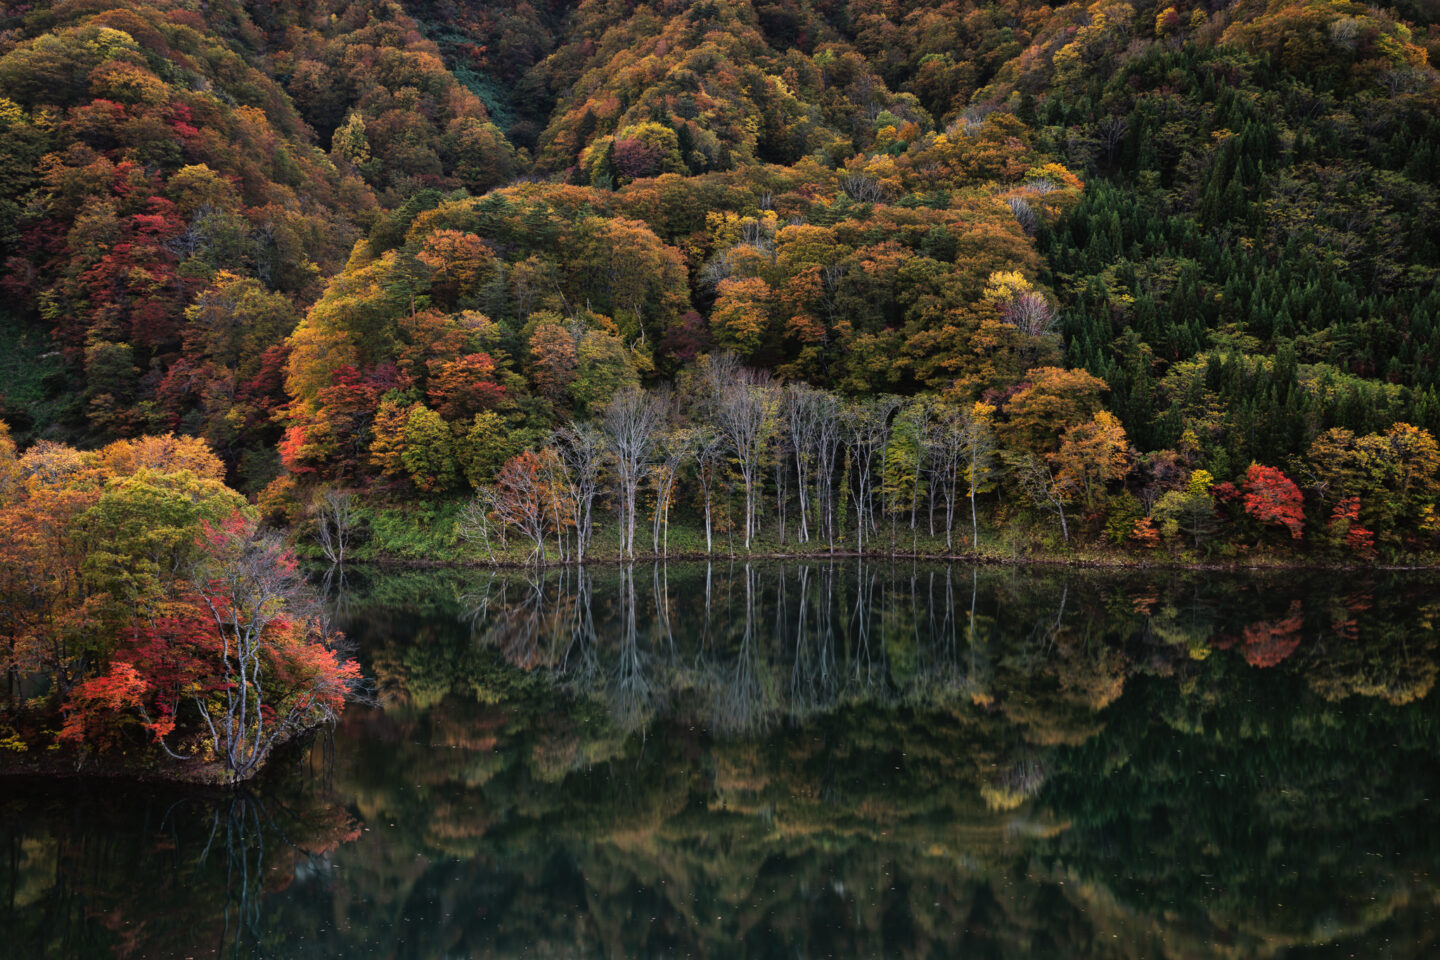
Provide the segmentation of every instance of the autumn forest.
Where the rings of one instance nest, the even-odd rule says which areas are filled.
[[[659,0],[440,0],[62,0],[0,4],[0,668],[0,748],[37,773],[73,762],[205,765],[207,779],[246,780],[283,744],[369,694],[310,569],[369,562],[541,566],[655,558],[870,555],[1129,565],[1432,565],[1440,554],[1440,12],[1425,0],[1381,8],[1341,0],[1043,3],[954,0]]]

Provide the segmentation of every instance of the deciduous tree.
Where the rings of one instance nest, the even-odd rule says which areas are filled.
[[[1279,469],[1252,463],[1246,473],[1244,484],[1244,507],[1247,514],[1264,524],[1283,526],[1294,540],[1302,539],[1304,531],[1304,509],[1303,496],[1297,486]]]

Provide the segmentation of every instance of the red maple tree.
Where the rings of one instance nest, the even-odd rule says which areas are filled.
[[[1294,540],[1302,539],[1304,523],[1303,496],[1296,484],[1277,468],[1252,463],[1246,473],[1244,483],[1244,508],[1247,514],[1263,523],[1285,527]]]

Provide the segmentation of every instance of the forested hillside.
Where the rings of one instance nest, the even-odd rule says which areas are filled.
[[[958,549],[1167,551],[1189,557],[1303,552],[1328,559],[1431,557],[1440,542],[1440,74],[1440,8],[1431,0],[1380,8],[1339,0],[1071,4],[798,0],[399,2],[395,0],[44,0],[0,4],[0,258],[4,258],[0,414],[16,438],[0,503],[18,508],[38,485],[24,452],[51,440],[84,449],[168,432],[202,438],[266,520],[331,553],[584,558],[597,526],[614,552],[664,551],[672,522],[696,549],[766,545]]]

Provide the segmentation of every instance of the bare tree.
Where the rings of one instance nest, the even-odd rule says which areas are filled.
[[[701,488],[703,503],[707,553],[713,551],[713,496],[717,477],[724,460],[726,441],[722,433],[708,423],[694,428],[694,455],[697,467],[697,480]]]
[[[489,515],[499,524],[516,530],[534,545],[530,558],[543,563],[546,559],[545,540],[547,529],[547,517],[552,509],[549,493],[546,489],[544,455],[527,453],[508,461],[497,476],[495,484],[482,489],[478,496],[488,509]]]
[[[965,461],[963,425],[963,418],[957,410],[947,410],[927,426],[926,442],[931,449],[934,466],[934,481],[931,489],[938,487],[945,504],[945,526],[947,551],[953,547],[953,528],[958,496],[958,481]]]
[[[652,529],[653,551],[658,554],[668,555],[668,516],[673,496],[673,488],[680,470],[693,453],[695,442],[694,431],[687,429],[675,429],[662,434],[658,441],[658,456],[651,474],[651,478],[655,488],[656,500]]]
[[[927,441],[933,452],[938,485],[945,504],[946,549],[953,548],[953,527],[959,499],[958,489],[961,478],[965,478],[972,520],[971,549],[978,548],[978,519],[976,495],[994,475],[995,440],[987,414],[988,407],[946,410],[930,427]]]
[[[1033,236],[1038,224],[1038,217],[1026,198],[1022,196],[1017,195],[1008,198],[1006,202],[1017,221],[1027,236]]]
[[[558,480],[566,488],[566,500],[572,513],[570,520],[576,532],[576,563],[583,563],[592,539],[593,529],[593,504],[600,487],[601,477],[606,450],[604,437],[592,425],[573,423],[554,432],[552,441],[559,465]]]
[[[1072,492],[1069,481],[1059,478],[1045,459],[1031,454],[1023,454],[1010,458],[1010,465],[1022,490],[1035,506],[1058,514],[1064,540],[1068,545],[1068,524],[1064,506],[1071,498]]]
[[[822,401],[822,392],[806,384],[797,382],[786,384],[782,412],[794,461],[799,513],[798,539],[803,544],[811,539],[810,521],[812,484],[816,464]]]
[[[456,529],[460,537],[469,543],[482,545],[491,561],[496,561],[490,539],[490,502],[483,493],[478,495],[463,507],[457,520]]]
[[[842,191],[851,199],[857,202],[875,204],[884,203],[888,192],[880,181],[862,174],[854,173],[847,173],[840,176],[839,183]]]
[[[665,418],[666,398],[631,387],[619,392],[603,410],[600,428],[608,442],[610,455],[614,464],[619,496],[621,547],[622,553],[634,558],[634,536],[639,488],[651,470],[653,450],[656,438]]]
[[[783,420],[777,420],[782,426],[774,431],[774,443],[773,456],[775,496],[775,514],[779,543],[783,545],[787,538],[788,526],[787,519],[789,470],[791,463],[791,451],[793,444],[783,426]],[[777,406],[783,406],[783,400]]]
[[[976,505],[977,491],[994,476],[996,468],[995,459],[996,443],[991,416],[993,408],[986,404],[977,403],[962,413],[957,425],[966,469],[968,496],[972,518],[972,550],[978,550],[978,517]]]
[[[1107,166],[1112,165],[1116,151],[1123,141],[1128,129],[1128,119],[1117,115],[1107,115],[1097,123],[1095,129],[1099,140],[1105,152],[1105,162]]]
[[[836,533],[836,504],[834,488],[835,478],[840,461],[839,453],[842,445],[843,429],[842,406],[835,396],[827,392],[820,392],[816,398],[816,418],[815,443],[817,511],[826,536],[829,548],[833,552]]]
[[[755,531],[755,517],[762,462],[766,447],[775,428],[779,403],[779,392],[768,373],[722,362],[709,368],[718,426],[725,435],[735,456],[745,489],[745,517],[744,544],[748,551]],[[716,377],[723,365],[728,366],[727,375],[723,380]]]
[[[847,404],[842,415],[843,439],[856,473],[852,491],[856,511],[857,533],[857,552],[863,552],[866,523],[871,521],[875,463],[889,441],[891,416],[899,404],[899,399],[886,396]]]
[[[1054,333],[1056,326],[1056,318],[1053,308],[1043,294],[1032,291],[1023,292],[1001,308],[1001,319],[1015,328],[1019,332],[1030,337],[1044,337]]]
[[[933,449],[928,440],[931,411],[931,402],[924,398],[916,398],[907,402],[900,415],[909,420],[912,426],[915,446],[913,472],[910,478],[909,505],[909,525],[912,532],[912,552],[916,543],[916,523],[922,483],[926,482],[926,474],[932,472]],[[892,549],[893,545],[893,530],[892,526]]]
[[[353,495],[349,492],[326,487],[318,493],[311,508],[316,527],[316,537],[331,565],[343,565],[346,552],[353,538],[357,524],[357,519]]]

